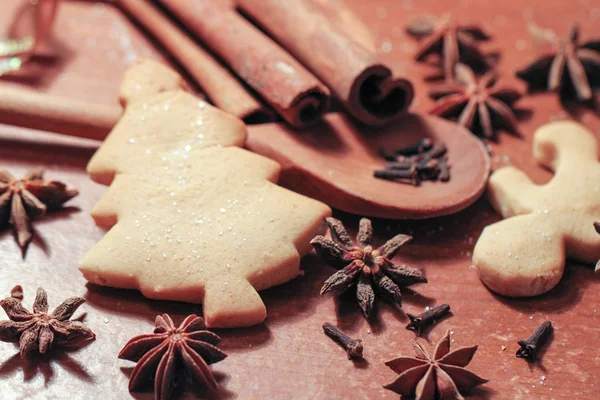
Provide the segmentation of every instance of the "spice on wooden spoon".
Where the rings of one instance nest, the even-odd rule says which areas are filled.
[[[425,138],[416,143],[400,149],[395,150],[391,156],[381,151],[382,156],[388,161],[383,170],[376,170],[373,175],[377,178],[392,180],[402,183],[410,183],[416,187],[423,181],[440,181],[447,182],[450,178],[450,169],[446,154],[447,150],[446,146],[442,143],[433,144],[432,140]]]

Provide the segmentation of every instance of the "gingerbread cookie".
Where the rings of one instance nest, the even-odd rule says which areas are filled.
[[[91,213],[98,225],[111,229],[83,260],[79,268],[90,282],[107,286],[138,289],[147,297],[203,304],[205,320],[209,327],[236,327],[253,325],[262,322],[267,314],[257,291],[283,283],[299,275],[300,258],[310,250],[310,238],[324,231],[323,219],[331,214],[326,205],[275,185],[281,169],[277,163],[238,147],[245,143],[246,131],[241,121],[174,87],[167,89],[151,84],[157,89],[141,97],[129,97],[129,89],[121,91],[126,108],[121,120],[89,163],[88,170],[93,180],[112,185]],[[162,82],[164,66],[147,62],[131,68],[122,88],[129,88],[138,68],[156,67],[152,75]]]
[[[185,82],[178,73],[164,65],[148,60],[140,60],[135,67],[128,69],[125,73],[121,84],[119,97],[122,105],[125,106],[128,102],[132,103],[139,99],[147,98],[152,95],[177,88],[184,88]]]
[[[586,263],[595,263],[600,257],[600,236],[596,233],[593,223],[600,220],[600,164],[598,160],[598,144],[593,134],[583,126],[574,122],[564,121],[544,125],[535,132],[533,147],[534,157],[542,165],[554,171],[554,178],[545,185],[536,185],[521,171],[512,167],[501,168],[491,176],[489,184],[489,197],[494,208],[506,219],[485,228],[474,249],[473,262],[478,268],[481,280],[493,291],[506,296],[534,296],[552,289],[561,279],[567,257]]]

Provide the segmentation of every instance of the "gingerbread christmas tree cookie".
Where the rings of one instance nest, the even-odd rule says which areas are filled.
[[[113,184],[91,213],[98,225],[111,229],[86,256],[79,267],[88,281],[107,286],[138,289],[149,298],[202,303],[208,327],[229,327],[248,326],[262,322],[266,315],[265,306],[256,291],[286,282],[299,274],[300,258],[310,250],[309,240],[315,235],[324,231],[323,219],[331,214],[328,206],[275,185],[280,168],[277,163],[240,148],[245,142],[245,127],[239,120],[174,87],[170,91],[162,88],[147,96],[123,99],[126,106],[125,115],[87,166],[94,181]],[[141,66],[156,65],[156,74],[161,75],[163,67],[146,61]],[[128,79],[135,77],[136,64],[127,74]],[[127,79],[123,87],[132,87]]]
[[[542,165],[554,171],[554,178],[546,185],[536,185],[521,171],[513,167],[506,167],[497,171],[491,176],[489,184],[490,199],[495,209],[506,219],[485,228],[474,249],[473,263],[478,267],[482,281],[493,291],[506,296],[534,296],[548,291],[558,283],[563,274],[566,257],[594,265],[600,257],[600,237],[594,229],[594,222],[600,220],[600,164],[598,160],[598,144],[593,134],[583,126],[574,122],[564,121],[548,124],[539,128],[534,136],[534,157]]]

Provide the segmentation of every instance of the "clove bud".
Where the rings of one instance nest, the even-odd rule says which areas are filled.
[[[429,327],[435,324],[437,320],[438,320],[450,312],[450,306],[447,304],[443,304],[438,306],[431,308],[421,314],[416,316],[412,314],[406,313],[410,320],[409,324],[406,327],[407,330],[411,330],[415,332],[419,337],[421,333]]]
[[[349,336],[344,332],[330,323],[327,322],[323,324],[323,329],[325,334],[341,345],[347,351],[348,359],[356,358],[361,359],[363,358],[363,347],[360,339],[355,340]]]
[[[535,362],[537,354],[540,349],[548,339],[553,329],[552,325],[550,321],[546,321],[535,330],[530,337],[526,340],[519,340],[518,343],[521,348],[515,353],[518,358],[523,358],[530,362]]]

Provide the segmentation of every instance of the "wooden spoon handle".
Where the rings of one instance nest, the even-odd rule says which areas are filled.
[[[79,101],[18,88],[9,84],[0,84],[0,123],[53,132],[79,137],[98,140],[103,140],[120,118],[122,111],[120,107],[86,103]]]

